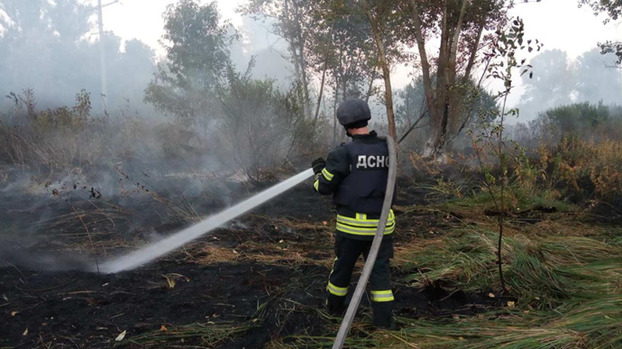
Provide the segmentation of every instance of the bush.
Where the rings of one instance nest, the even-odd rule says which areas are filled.
[[[229,87],[220,97],[223,112],[223,116],[221,125],[225,139],[230,145],[226,148],[231,150],[230,157],[234,159],[236,167],[243,168],[250,181],[261,181],[270,177],[273,170],[283,164],[294,150],[302,151],[303,146],[310,143],[311,131],[309,121],[304,119],[302,107],[294,90],[284,93],[278,90],[273,80],[259,80],[251,79],[249,72],[243,75],[229,71]]]

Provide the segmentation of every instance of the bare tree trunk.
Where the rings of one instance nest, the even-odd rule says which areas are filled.
[[[414,31],[421,63],[425,99],[427,104],[430,120],[430,124],[434,133],[436,129],[436,121],[441,117],[436,106],[438,97],[436,92],[437,90],[433,85],[431,76],[430,65],[425,45],[425,41],[423,35],[423,28],[421,20],[421,16],[415,0],[409,3],[413,19]],[[426,148],[423,153],[424,156],[431,156],[433,153],[432,147],[434,140],[433,134],[426,143]]]
[[[306,74],[305,70],[303,52],[298,52],[301,47],[302,43],[297,43],[296,40],[300,41],[300,29],[295,31],[299,33],[287,35],[287,31],[291,31],[294,26],[299,26],[297,19],[290,9],[290,0],[285,0],[283,3],[284,19],[285,33],[283,36],[289,45],[289,49],[294,65],[296,80],[302,90],[302,96],[303,102],[302,106],[304,115],[309,117],[308,89],[306,81]]]
[[[463,78],[465,81],[469,79],[471,74],[471,71],[474,65],[480,41],[482,36],[486,21],[486,16],[483,16],[481,21],[478,23],[477,34],[476,39],[471,47],[471,50],[468,62],[465,71]]]
[[[436,119],[432,120],[433,132],[431,141],[428,141],[430,156],[438,156],[441,152],[443,140],[445,137],[447,121],[449,114],[449,103],[448,96],[449,86],[448,65],[450,37],[448,30],[448,7],[447,0],[443,1],[443,9],[441,31],[441,37],[438,61],[438,67],[436,73],[436,103],[433,107],[436,111]]]
[[[303,32],[302,27],[302,16],[300,13],[301,5],[296,3],[296,0],[293,0],[295,6],[294,10],[295,12],[294,25],[295,25],[298,50],[298,58],[300,67],[302,88],[303,88],[304,103],[306,104],[306,109],[310,112],[311,108],[307,72],[307,68],[304,49],[306,40],[306,36]],[[305,116],[311,116],[305,114]]]
[[[450,108],[448,112],[447,129],[445,130],[446,136],[444,137],[442,146],[448,143],[450,134],[456,132],[457,120],[462,110],[459,98],[456,98],[460,91],[456,88],[457,54],[458,45],[467,4],[470,0],[463,0],[457,23],[453,30],[453,34],[449,51],[447,75],[448,80],[447,103]]]
[[[437,156],[442,152],[449,138],[449,134],[455,125],[455,119],[458,115],[453,96],[456,79],[456,63],[457,49],[467,4],[469,0],[462,1],[458,18],[455,25],[450,20],[449,5],[447,0],[443,0],[443,8],[441,28],[441,36],[435,87],[433,87],[430,70],[430,66],[425,47],[420,13],[415,0],[409,3],[413,18],[414,30],[422,65],[424,89],[430,115],[433,133],[426,145],[425,156]]]
[[[370,99],[373,89],[373,84],[376,77],[376,71],[375,67],[374,67],[371,73],[369,85],[366,95],[365,101],[368,102],[369,102],[369,97]]]
[[[482,36],[486,21],[486,16],[483,16],[481,21],[478,23],[477,34],[476,38],[472,45],[470,49],[470,53],[466,68],[465,69],[465,73],[462,79],[463,85],[467,84],[470,78],[471,72],[475,62],[480,41]],[[475,104],[474,100],[467,108],[466,106],[467,111],[464,119],[461,123],[459,128],[454,132],[454,137],[460,134],[464,129],[470,120],[473,110]],[[475,94],[479,94],[479,89],[482,81],[481,77],[480,79],[475,88],[476,88]],[[489,61],[487,61],[484,71],[488,68]],[[466,91],[470,98],[471,91]],[[482,73],[482,78],[484,75]]]
[[[409,129],[412,125],[411,116],[410,95],[408,92],[408,87],[406,90],[406,101],[405,99],[406,107],[406,114],[407,122]]]
[[[387,114],[387,118],[389,130],[389,134],[394,140],[396,137],[395,118],[393,108],[392,90],[390,76],[390,71],[386,56],[383,39],[378,22],[369,8],[366,1],[362,0],[361,2],[363,5],[368,18],[371,25],[378,53],[378,58],[383,74],[385,85],[385,101]]]
[[[313,124],[313,128],[315,129],[319,115],[320,106],[323,94],[324,87],[325,83],[325,79],[328,65],[326,61],[325,60],[324,64],[322,76],[321,81],[320,88],[317,101]]]

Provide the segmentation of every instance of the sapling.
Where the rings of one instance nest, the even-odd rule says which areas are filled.
[[[480,169],[484,176],[483,183],[490,196],[495,207],[499,233],[497,252],[497,261],[502,291],[507,291],[503,275],[502,262],[502,249],[504,226],[504,218],[506,214],[506,209],[505,193],[508,180],[508,163],[510,158],[507,154],[504,139],[504,124],[506,116],[518,116],[519,110],[514,108],[507,110],[507,99],[514,86],[513,79],[518,70],[521,76],[529,72],[530,79],[533,73],[531,64],[526,64],[526,59],[519,60],[516,55],[518,51],[526,49],[531,52],[535,49],[539,51],[542,45],[538,40],[524,40],[524,22],[518,17],[509,21],[509,26],[505,28],[499,28],[495,31],[496,36],[490,46],[490,51],[485,54],[485,58],[490,62],[487,66],[487,77],[503,82],[503,88],[494,96],[502,106],[496,118],[497,122],[484,122],[484,128],[482,133],[473,139],[473,147],[476,151],[477,157],[479,161]],[[489,151],[500,170],[499,174],[494,174],[483,158],[483,151]],[[481,120],[490,120],[489,109],[487,113],[480,113]],[[497,194],[494,187],[499,182],[499,193]]]

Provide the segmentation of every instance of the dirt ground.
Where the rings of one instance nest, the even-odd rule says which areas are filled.
[[[332,228],[334,220],[329,198],[318,197],[306,182],[250,213],[156,262],[136,270],[108,275],[79,271],[83,267],[137,247],[153,233],[158,234],[173,231],[189,223],[179,219],[148,219],[161,208],[149,203],[133,206],[132,210],[100,200],[96,209],[89,209],[89,201],[54,201],[58,208],[36,233],[47,237],[27,247],[9,238],[1,250],[5,265],[0,268],[0,347],[31,348],[50,348],[165,347],[260,348],[274,340],[296,335],[334,336],[341,319],[327,315],[323,306],[325,285],[332,263]],[[434,317],[469,316],[504,304],[507,299],[488,297],[488,289],[476,294],[432,284],[425,288],[414,288],[398,270],[393,272],[396,315],[410,317]],[[456,218],[416,210],[400,215],[404,208],[426,204],[425,194],[412,189],[407,181],[401,184],[396,208],[399,225],[395,242],[396,246],[414,243],[431,231],[442,232],[443,228],[456,223]],[[44,212],[45,203],[34,205],[40,199],[33,197],[29,210],[15,211],[6,224],[14,229],[28,229],[24,219]],[[364,299],[357,322],[369,324],[369,301]],[[201,213],[224,205],[212,202]],[[198,196],[188,199],[198,207],[202,199]]]

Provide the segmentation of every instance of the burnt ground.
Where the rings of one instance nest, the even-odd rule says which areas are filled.
[[[72,270],[135,248],[149,239],[149,234],[173,231],[192,221],[168,214],[161,200],[143,200],[129,208],[120,204],[120,199],[78,200],[67,198],[37,205],[36,197],[28,210],[14,210],[9,227],[32,228],[24,224],[24,217],[37,217],[43,213],[51,215],[44,221],[34,220],[40,228],[29,233],[41,236],[38,242],[26,245],[11,237],[1,250],[5,263],[0,269],[0,347],[33,348],[132,347],[159,347],[192,346],[220,348],[260,348],[272,340],[297,335],[335,336],[341,318],[328,316],[323,307],[324,289],[332,258],[332,235],[333,215],[328,198],[320,198],[305,185],[301,185],[261,207],[153,264],[131,271],[108,275]],[[394,272],[395,314],[406,317],[444,317],[460,315],[469,316],[491,308],[501,307],[507,300],[502,297],[488,298],[488,292],[472,293],[432,284],[425,288],[410,287],[406,276]],[[423,211],[409,210],[401,216],[396,245],[407,244],[431,230],[437,231],[457,223],[457,218]],[[424,195],[404,184],[396,206],[398,213],[414,203],[425,205]],[[364,299],[357,322],[370,323],[369,302]],[[200,208],[201,196],[188,198],[189,204]],[[213,200],[204,210],[225,205]],[[59,206],[54,215],[49,214],[50,204]],[[123,332],[125,337],[119,341],[114,340]]]

